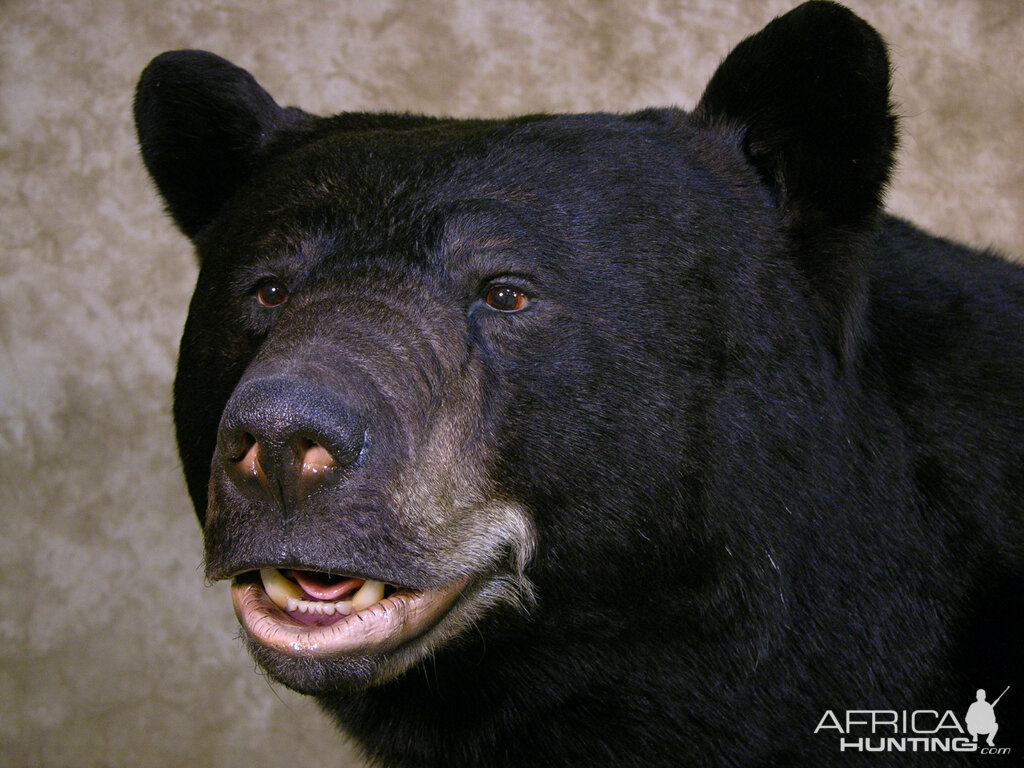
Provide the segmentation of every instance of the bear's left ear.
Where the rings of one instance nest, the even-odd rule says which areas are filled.
[[[743,131],[744,151],[769,185],[778,190],[785,203],[809,214],[812,210],[835,225],[858,224],[878,210],[890,171],[896,142],[896,121],[889,108],[889,62],[884,42],[872,27],[842,6],[821,0],[812,0],[781,16],[735,47],[713,75],[695,111],[695,117],[707,123],[732,125]]]
[[[874,28],[842,6],[822,0],[811,0],[771,22],[760,32],[741,42],[715,71],[693,115],[698,122],[738,133],[744,153],[776,196],[798,250],[798,256],[841,358],[849,357],[866,293],[865,241],[878,218],[897,143],[896,121],[890,102],[890,69],[886,46]]]
[[[201,50],[170,51],[155,58],[143,71],[136,90],[134,108],[136,127],[143,160],[181,231],[193,240],[255,169],[262,149],[276,132],[309,116],[299,110],[281,108],[248,72],[213,54]]]

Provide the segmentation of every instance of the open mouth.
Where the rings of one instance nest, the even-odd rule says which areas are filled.
[[[269,567],[237,576],[232,585],[232,599],[238,620],[251,638],[259,644],[290,656],[371,655],[393,650],[421,636],[444,618],[458,599],[469,579],[464,579],[438,589],[418,590],[390,585],[380,581],[303,569],[281,569]]]
[[[393,594],[396,590],[379,581],[337,576],[317,571],[299,570],[292,569],[281,571],[275,568],[264,568],[259,571],[264,590],[275,605],[286,612],[290,618],[306,626],[328,626],[345,617],[380,602],[387,594]]]

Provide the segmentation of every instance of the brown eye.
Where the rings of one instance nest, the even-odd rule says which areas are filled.
[[[486,295],[485,302],[489,307],[498,311],[507,312],[514,312],[525,308],[529,302],[528,297],[520,291],[512,287],[503,285],[491,288]]]
[[[259,283],[256,289],[256,296],[262,306],[271,307],[276,307],[285,303],[289,297],[289,293],[287,287],[279,280],[275,278],[269,278]]]

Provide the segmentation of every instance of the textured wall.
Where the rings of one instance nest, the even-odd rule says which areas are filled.
[[[0,14],[0,517],[0,764],[25,766],[356,765],[352,751],[307,701],[258,677],[238,644],[225,586],[203,589],[200,538],[179,473],[168,412],[175,351],[195,275],[188,245],[164,217],[135,152],[130,115],[133,80],[152,55],[176,47],[209,48],[252,70],[279,100],[315,111],[390,108],[462,115],[548,110],[629,109],[666,102],[692,106],[713,69],[732,44],[793,4],[787,0],[649,0],[632,3],[518,1],[469,2],[291,0],[262,3],[196,0],[2,0]],[[1017,0],[860,0],[850,3],[888,36],[897,68],[895,90],[905,119],[899,176],[890,196],[891,207],[938,232],[1017,254],[1024,252],[1024,6]]]

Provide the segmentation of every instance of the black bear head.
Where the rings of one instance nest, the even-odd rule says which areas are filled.
[[[204,528],[208,577],[235,580],[236,606],[257,657],[275,676],[297,689],[321,694],[391,681],[425,658],[483,638],[496,657],[506,645],[521,650],[539,634],[555,644],[589,633],[613,636],[625,625],[656,636],[667,622],[697,647],[741,619],[747,627],[768,615],[773,597],[736,593],[769,566],[757,549],[766,520],[737,519],[738,510],[772,508],[796,486],[827,494],[808,442],[839,443],[824,412],[830,384],[856,360],[865,292],[865,265],[896,143],[885,48],[871,28],[836,4],[811,1],[740,44],[716,73],[694,113],[662,108],[629,115],[535,115],[509,120],[452,120],[396,114],[347,113],[324,119],[277,105],[247,72],[207,52],[179,51],[158,56],[141,76],[134,108],[143,158],[179,228],[194,242],[202,266],[182,342],[175,393],[177,435],[189,489]],[[317,592],[341,594],[349,582],[388,585],[364,619],[296,621],[281,602]],[[671,606],[642,590],[624,595],[624,580],[672,593]]]

